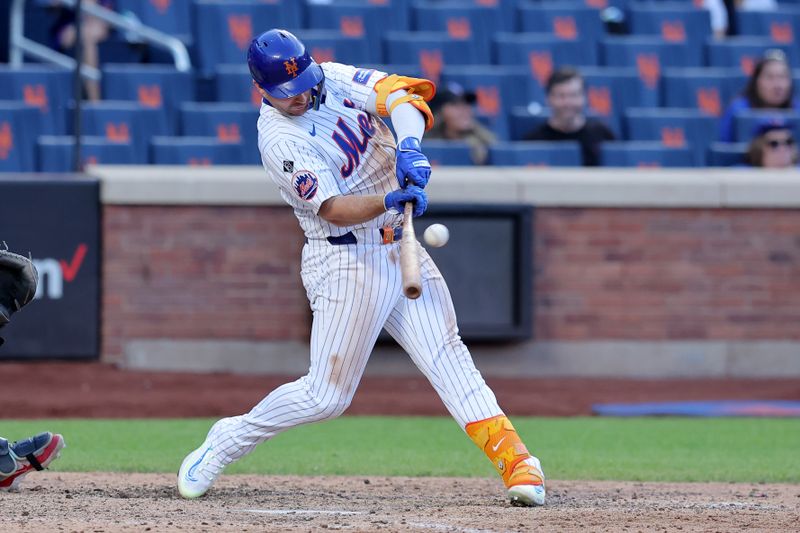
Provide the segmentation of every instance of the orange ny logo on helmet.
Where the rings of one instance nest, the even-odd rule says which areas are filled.
[[[287,74],[292,76],[293,78],[297,77],[298,67],[296,62],[296,58],[292,57],[290,60],[284,61],[284,66]]]

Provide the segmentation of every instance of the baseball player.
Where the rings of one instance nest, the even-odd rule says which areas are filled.
[[[424,190],[430,175],[430,164],[421,150],[422,134],[432,126],[433,118],[426,102],[434,96],[435,87],[430,81],[334,63],[317,64],[296,37],[285,30],[273,29],[258,36],[249,46],[248,61],[254,84],[263,97],[258,124],[258,142],[264,168],[294,212],[307,238],[302,253],[302,279],[313,312],[309,374],[275,389],[248,413],[220,420],[211,428],[204,442],[184,459],[178,474],[179,493],[189,499],[204,495],[226,466],[251,452],[260,443],[294,426],[339,417],[350,404],[378,335],[384,327],[409,354],[434,387],[452,416],[489,458],[506,485],[512,503],[520,505],[544,505],[545,495],[544,477],[539,460],[528,451],[481,376],[459,336],[453,304],[445,281],[428,254],[420,249],[423,296],[413,301],[402,296],[399,254],[403,206],[412,201],[416,217],[424,212],[428,201]],[[380,117],[390,117],[397,136],[396,140]]]

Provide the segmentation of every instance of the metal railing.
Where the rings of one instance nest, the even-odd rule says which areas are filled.
[[[177,38],[146,26],[137,20],[129,18],[96,4],[81,2],[81,11],[105,21],[115,28],[129,32],[146,43],[165,49],[171,53],[177,70],[182,72],[189,71],[192,67],[188,52],[184,44]],[[76,68],[74,59],[29,39],[24,36],[24,16],[25,0],[13,0],[10,21],[10,65],[17,67],[22,66],[24,55],[71,69]],[[85,79],[100,80],[102,75],[98,69],[84,64],[81,68],[81,74]],[[54,4],[74,8],[76,4],[76,0],[54,0]]]

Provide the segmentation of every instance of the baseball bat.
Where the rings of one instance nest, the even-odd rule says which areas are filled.
[[[405,207],[403,226],[403,231],[401,241],[400,260],[402,277],[403,291],[405,296],[410,299],[416,299],[421,295],[422,290],[420,270],[419,249],[415,234],[413,223],[413,206],[412,202],[406,202]]]

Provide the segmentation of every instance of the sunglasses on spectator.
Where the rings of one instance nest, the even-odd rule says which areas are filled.
[[[790,147],[794,145],[795,141],[793,137],[789,137],[781,140],[775,139],[771,139],[766,142],[766,145],[771,149],[776,149],[781,146]]]

